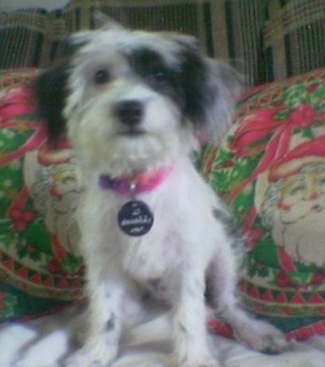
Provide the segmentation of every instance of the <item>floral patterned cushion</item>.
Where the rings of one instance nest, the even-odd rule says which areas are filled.
[[[36,69],[0,70],[0,242],[0,322],[34,316],[64,305],[82,296],[83,274],[82,260],[73,246],[74,238],[77,234],[71,219],[79,192],[74,175],[74,165],[70,161],[69,149],[63,149],[58,152],[49,152],[45,146],[45,133],[41,124],[37,123],[35,115],[35,106],[28,86],[37,73]]]
[[[243,277],[239,286],[244,306],[249,310],[271,321],[287,332],[289,337],[304,338],[316,333],[325,333],[325,139],[325,68],[284,81],[260,87],[248,92],[238,104],[233,126],[221,147],[207,145],[202,154],[202,170],[205,177],[229,205],[247,237],[247,252]]]

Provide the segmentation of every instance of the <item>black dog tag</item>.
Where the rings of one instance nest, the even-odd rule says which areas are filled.
[[[133,200],[124,204],[118,214],[118,223],[120,227],[123,232],[130,236],[140,236],[144,235],[149,232],[154,222],[154,218],[152,213],[147,205],[141,201]]]

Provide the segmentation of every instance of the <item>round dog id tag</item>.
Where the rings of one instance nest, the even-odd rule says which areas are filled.
[[[123,232],[130,236],[141,236],[147,234],[150,230],[154,222],[154,218],[152,213],[147,205],[141,201],[133,200],[124,204],[118,214],[118,222],[119,226]]]

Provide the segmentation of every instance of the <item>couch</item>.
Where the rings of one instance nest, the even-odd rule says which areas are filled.
[[[261,362],[265,357],[270,366],[282,366],[284,360],[306,361],[301,367],[318,366],[318,360],[325,362],[325,337],[319,336],[325,333],[325,248],[323,244],[325,209],[325,172],[325,69],[319,69],[300,76],[248,90],[237,103],[233,125],[221,145],[205,144],[196,155],[197,165],[202,174],[231,209],[247,240],[245,262],[238,288],[244,308],[280,327],[292,342],[293,350],[279,357],[261,356],[229,342],[225,347],[227,353],[226,366],[232,366],[233,352],[239,359],[233,366],[252,366],[236,352],[238,347],[243,352],[243,356]],[[77,236],[73,215],[81,190],[77,184],[75,166],[68,145],[56,151],[47,148],[44,127],[38,123],[30,87],[30,83],[38,72],[36,68],[5,70],[0,73],[0,148],[0,172],[2,179],[0,185],[1,212],[0,257],[0,320],[6,324],[10,321],[25,321],[66,310],[67,305],[83,303],[84,269],[83,261],[75,244]],[[231,330],[215,316],[208,323],[211,332],[231,338]],[[306,350],[300,357],[299,347]],[[312,344],[312,358],[308,342]]]
[[[41,8],[47,4],[40,1],[40,8],[23,8],[26,4],[20,0],[23,9],[13,12],[0,12],[0,68],[19,67],[46,67],[66,53],[66,37],[72,32],[95,27],[92,15],[94,11],[102,11],[129,28],[144,28],[152,30],[176,31],[194,35],[199,39],[202,50],[211,56],[231,61],[234,65],[246,78],[246,85],[250,87],[306,72],[325,66],[325,52],[323,46],[325,42],[325,2],[320,0],[252,0],[248,2],[240,0],[156,0],[70,0],[65,7],[52,11]]]

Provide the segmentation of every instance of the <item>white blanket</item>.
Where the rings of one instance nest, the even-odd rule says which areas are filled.
[[[60,360],[71,353],[72,349],[69,344],[69,336],[74,329],[83,322],[75,308],[71,308],[52,316],[48,316],[29,323],[21,324],[16,323],[5,325],[0,328],[0,367],[61,367]],[[314,337],[304,342],[291,342],[290,350],[280,355],[265,355],[250,350],[234,341],[218,336],[211,336],[211,348],[213,352],[218,351],[220,367],[325,367],[325,336]],[[167,319],[160,318],[145,324],[141,325],[133,329],[127,336],[121,349],[120,355],[111,367],[165,367],[164,358],[170,347],[168,342],[169,328]],[[156,330],[156,335],[149,331]],[[142,337],[147,334],[147,339]]]

